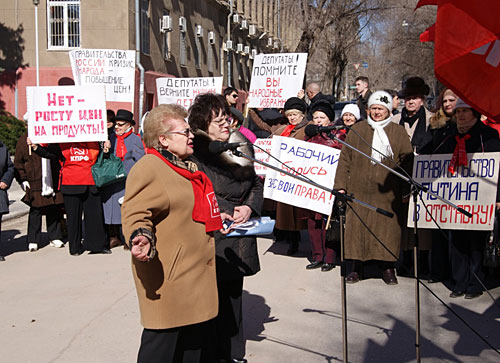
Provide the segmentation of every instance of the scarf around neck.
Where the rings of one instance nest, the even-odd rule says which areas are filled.
[[[286,126],[286,127],[280,135],[281,136],[285,137],[289,137],[291,133],[295,128],[298,125],[290,125],[292,124]]]
[[[454,150],[452,158],[449,165],[448,170],[452,175],[454,175],[458,166],[467,166],[468,164],[466,148],[466,141],[470,139],[471,135],[467,134],[462,137],[456,134],[455,139],[457,143]]]
[[[418,153],[421,147],[425,145],[432,138],[428,132],[427,134],[426,115],[425,108],[422,106],[414,115],[410,117],[405,107],[401,113],[400,125],[404,126],[405,122],[409,124],[410,128],[417,122],[416,128],[414,130],[413,135],[411,141],[412,145],[416,147]]]
[[[131,127],[130,130],[126,132],[122,135],[119,135],[115,134],[116,138],[115,155],[121,159],[123,161],[124,158],[127,152],[127,149],[124,140],[127,137],[134,131]]]
[[[181,167],[179,163],[175,161],[176,157],[166,150],[159,151],[153,148],[147,148],[145,153],[155,155],[164,162],[178,174],[187,179],[191,182],[194,194],[194,207],[192,213],[192,217],[194,221],[205,224],[205,229],[207,233],[219,230],[222,228],[222,222],[218,205],[211,181],[209,179],[202,171],[195,171],[193,172],[185,168]]]
[[[390,114],[387,119],[377,122],[373,121],[369,115],[367,118],[367,122],[374,132],[372,143],[372,150],[371,157],[376,160],[380,162],[385,158],[392,158],[393,152],[387,135],[384,128],[392,122]],[[375,162],[371,161],[372,164],[376,164]]]

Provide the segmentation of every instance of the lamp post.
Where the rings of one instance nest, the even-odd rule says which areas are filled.
[[[35,7],[35,48],[36,78],[36,82],[37,88],[39,85],[39,50],[38,37],[39,39],[38,32],[38,6],[40,2],[40,0],[33,0],[33,3]]]

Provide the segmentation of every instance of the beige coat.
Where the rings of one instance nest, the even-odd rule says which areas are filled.
[[[404,127],[409,137],[410,142],[413,137],[413,135],[418,123],[416,122],[411,126],[411,128],[409,124],[405,123]],[[434,114],[425,108],[426,120],[426,129],[430,128],[429,127],[430,119],[433,115]],[[392,117],[392,122],[393,122],[399,125],[399,124],[401,120],[401,113],[399,113],[393,116]]]
[[[192,221],[192,212],[194,205],[194,196],[191,182],[178,174],[163,161],[154,155],[146,155],[135,164],[127,178],[125,197],[122,209],[123,234],[128,242],[132,233],[139,228],[146,228],[155,234],[157,242],[157,255],[151,262],[142,262],[132,257],[132,268],[139,301],[142,325],[149,329],[165,329],[203,322],[215,317],[218,312],[218,300],[215,269],[215,247],[213,237],[205,232],[205,224]]]
[[[354,210],[368,227],[387,247],[393,255],[386,251],[382,245],[374,238],[354,213],[351,208],[347,208],[346,217],[345,242],[345,258],[364,261],[371,260],[394,261],[399,257],[401,236],[401,228],[406,222],[402,216],[404,208],[408,208],[408,204],[402,204],[402,196],[409,191],[409,186],[402,180],[379,165],[373,165],[369,159],[345,146],[342,149],[336,174],[334,188],[341,189],[353,194],[355,198],[387,211],[394,213],[394,217],[390,218],[354,203],[350,203]],[[384,129],[388,137],[393,153],[393,158],[397,164],[402,166],[407,172],[411,173],[411,165],[413,157],[412,147],[404,128],[393,123],[389,123]],[[373,138],[373,131],[367,122],[359,122],[353,126],[345,141],[366,154],[371,155],[371,151],[368,145],[362,141],[363,137],[370,146]],[[384,164],[392,166],[390,162],[386,160]]]

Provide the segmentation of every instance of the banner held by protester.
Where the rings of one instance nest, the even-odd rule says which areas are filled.
[[[105,101],[105,90],[103,85],[95,85],[91,86],[63,86],[27,87],[27,96],[29,100],[28,119],[28,135],[34,143],[56,143],[102,141],[107,140],[106,106]]]
[[[134,102],[135,78],[135,51],[131,50],[97,49],[79,49],[69,52],[70,61],[72,69],[75,85],[104,85],[106,88],[106,101],[127,102]]]
[[[222,89],[223,77],[200,77],[198,78],[160,78],[156,79],[158,102],[160,104],[178,104],[186,108],[189,108],[197,95],[208,93],[222,93]]]
[[[270,164],[270,157],[272,142],[272,138],[260,138],[255,141],[254,145],[254,149],[255,159]],[[262,176],[266,176],[268,168],[265,166],[254,162],[254,167],[256,174]]]
[[[274,136],[272,140],[272,155],[288,167],[283,166],[274,159],[271,159],[270,164],[283,170],[300,174],[318,184],[329,189],[333,188],[336,170],[340,153],[340,150],[326,146],[307,142],[287,137]],[[264,189],[264,197],[266,198],[329,215],[332,210],[334,198],[331,193],[317,187],[274,170],[268,169]]]
[[[495,204],[497,192],[498,169],[500,153],[467,153],[468,166],[460,166],[453,176],[448,170],[452,154],[430,155],[419,155],[414,159],[413,178],[430,191],[471,213],[473,218],[468,217],[452,207],[427,193],[421,192],[428,214],[419,197],[417,205],[417,227],[438,229],[431,217],[432,216],[442,229],[492,230],[495,213]],[[413,227],[414,205],[410,199],[408,218],[408,227]]]
[[[283,53],[279,54],[260,54],[255,57],[253,66],[249,92],[250,101],[247,107],[264,108],[282,108],[287,99],[291,97],[296,97],[298,92],[302,89],[307,60],[307,53]]]

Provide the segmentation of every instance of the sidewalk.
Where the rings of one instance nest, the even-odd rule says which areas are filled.
[[[21,200],[25,194],[21,187],[16,180],[13,180],[11,186],[8,190],[8,196],[10,205],[9,206],[9,214],[3,216],[2,221],[10,220],[28,214],[29,210],[29,206],[22,202]]]

